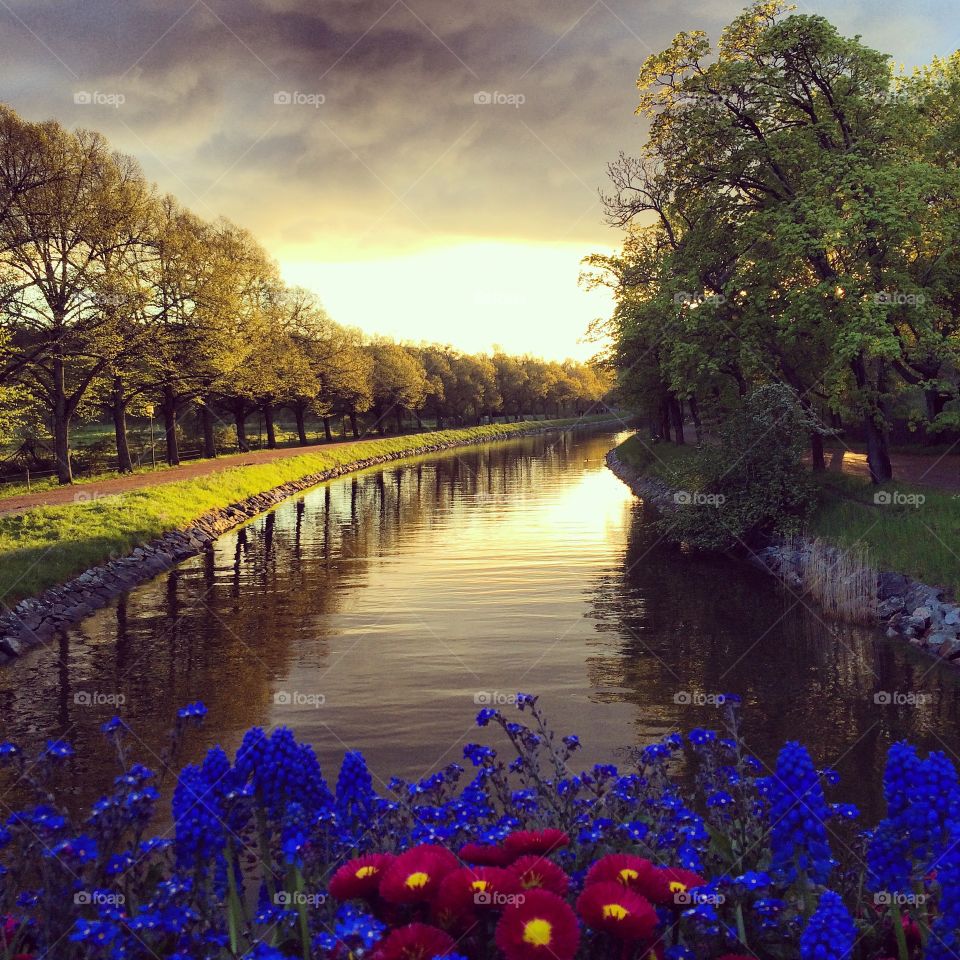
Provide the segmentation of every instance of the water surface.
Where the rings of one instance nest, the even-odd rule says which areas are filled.
[[[538,693],[558,729],[582,735],[586,763],[618,757],[625,745],[639,744],[678,728],[716,723],[717,711],[702,701],[725,691],[743,695],[747,743],[767,762],[788,737],[806,741],[820,763],[837,767],[845,777],[844,795],[873,807],[883,752],[892,739],[908,736],[927,746],[955,751],[960,729],[957,684],[946,670],[869,632],[830,627],[810,605],[744,564],[691,557],[660,543],[643,507],[602,463],[619,435],[603,430],[549,435],[462,449],[347,477],[310,491],[220,539],[214,549],[138,588],[0,674],[3,736],[34,744],[53,736],[68,737],[79,750],[70,774],[79,802],[96,796],[115,771],[96,730],[117,703],[138,734],[136,749],[146,762],[156,761],[177,705],[202,698],[211,712],[188,754],[194,758],[215,741],[233,750],[247,726],[286,724],[315,745],[331,779],[344,748],[363,749],[378,779],[421,776],[461,757],[463,744],[492,736],[472,725],[479,702],[500,702],[518,689]],[[17,794],[7,784],[0,810]]]

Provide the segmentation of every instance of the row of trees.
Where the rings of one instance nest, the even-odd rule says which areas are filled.
[[[248,232],[227,221],[205,222],[170,197],[157,194],[133,159],[112,151],[102,135],[87,131],[70,132],[55,122],[31,123],[0,106],[0,416],[7,421],[35,410],[52,435],[57,475],[62,484],[71,482],[71,427],[77,419],[108,414],[113,423],[120,471],[133,469],[126,424],[128,415],[156,405],[163,418],[168,463],[179,463],[178,417],[195,410],[206,457],[217,455],[217,420],[232,422],[240,450],[248,449],[246,420],[255,412],[262,414],[269,447],[276,444],[275,415],[280,408],[292,411],[301,443],[306,443],[307,415],[323,417],[329,439],[331,415],[348,416],[358,436],[357,414],[370,413],[382,431],[388,419],[427,411],[440,423],[500,413],[510,416],[537,410],[582,410],[599,399],[607,389],[601,375],[588,365],[548,363],[528,357],[468,356],[441,346],[408,346],[363,336],[332,321],[312,293],[283,284],[277,265]]]
[[[646,58],[638,80],[641,115],[649,119],[650,136],[640,157],[622,156],[609,167],[613,189],[605,199],[610,222],[627,228],[624,246],[615,257],[592,256],[590,282],[610,284],[616,293],[615,315],[608,323],[621,392],[651,413],[663,431],[682,426],[684,406],[698,424],[707,411],[720,418],[760,383],[785,383],[824,427],[810,435],[814,465],[823,466],[823,435],[841,419],[861,423],[874,482],[890,479],[889,427],[906,395],[918,398],[912,419],[929,435],[957,428],[960,418],[955,411],[960,343],[960,52],[906,76],[895,75],[888,57],[842,35],[822,16],[788,15],[780,0],[758,0],[724,30],[715,51],[702,32],[680,33],[669,49]]]

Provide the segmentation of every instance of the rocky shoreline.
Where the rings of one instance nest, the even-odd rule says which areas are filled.
[[[905,640],[914,648],[953,666],[960,666],[960,607],[946,589],[924,584],[900,573],[880,572],[875,575],[876,624],[886,628],[887,638]],[[836,547],[826,547],[807,539],[797,541],[773,543],[750,555],[749,562],[779,579],[792,589],[806,590],[804,573],[814,552],[841,560],[844,552]],[[640,498],[659,512],[669,512],[677,509],[676,492],[659,478],[645,476],[619,459],[612,449],[606,456],[607,467]]]
[[[269,510],[293,495],[337,477],[393,461],[469,445],[563,430],[602,426],[596,421],[580,424],[532,427],[528,430],[501,433],[437,444],[423,444],[404,451],[367,458],[294,480],[243,500],[205,513],[185,529],[174,530],[133,550],[130,554],[112,559],[88,570],[68,582],[48,589],[37,597],[23,600],[0,617],[0,666],[4,665],[103,607],[123,593],[207,549],[223,533]]]

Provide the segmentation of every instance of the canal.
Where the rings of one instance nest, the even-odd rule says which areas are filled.
[[[877,811],[876,787],[886,745],[905,736],[928,748],[957,747],[960,722],[956,681],[945,670],[869,632],[831,626],[805,598],[795,597],[744,563],[691,556],[661,543],[643,507],[605,467],[603,457],[621,436],[604,429],[558,433],[462,449],[352,475],[314,489],[218,540],[212,552],[182,564],[95,614],[53,643],[0,673],[1,737],[36,746],[49,737],[66,737],[77,749],[70,775],[77,802],[93,799],[116,772],[98,726],[118,711],[136,731],[133,750],[146,764],[157,762],[176,706],[201,698],[210,710],[205,726],[191,741],[186,759],[198,757],[213,742],[235,749],[246,727],[286,725],[315,746],[330,780],[345,748],[363,750],[381,787],[392,775],[416,778],[461,758],[463,744],[494,735],[472,725],[479,705],[502,705],[518,690],[538,693],[557,730],[581,734],[585,763],[621,758],[625,748],[689,726],[716,724],[715,695],[734,691],[743,697],[747,744],[767,763],[785,739],[803,739],[819,763],[842,772],[841,796]],[[0,810],[5,815],[18,791],[7,784]]]

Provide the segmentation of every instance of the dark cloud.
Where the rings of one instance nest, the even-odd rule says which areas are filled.
[[[643,132],[632,114],[636,72],[647,53],[665,46],[679,29],[701,26],[714,33],[740,9],[738,0],[583,0],[455,2],[448,0],[25,0],[0,5],[0,69],[5,99],[31,118],[54,116],[69,124],[100,128],[121,148],[137,155],[151,177],[204,215],[224,214],[252,228],[267,244],[346,256],[361,248],[409,249],[443,235],[596,243],[609,242],[596,197],[608,158],[639,145]],[[889,40],[901,16],[914,48],[896,51],[899,59],[926,59],[936,42],[946,54],[941,20],[947,9],[934,4],[896,15],[853,0],[814,4],[848,28]],[[74,104],[77,90],[122,96],[122,104]],[[500,103],[475,103],[479,93],[500,94]]]

